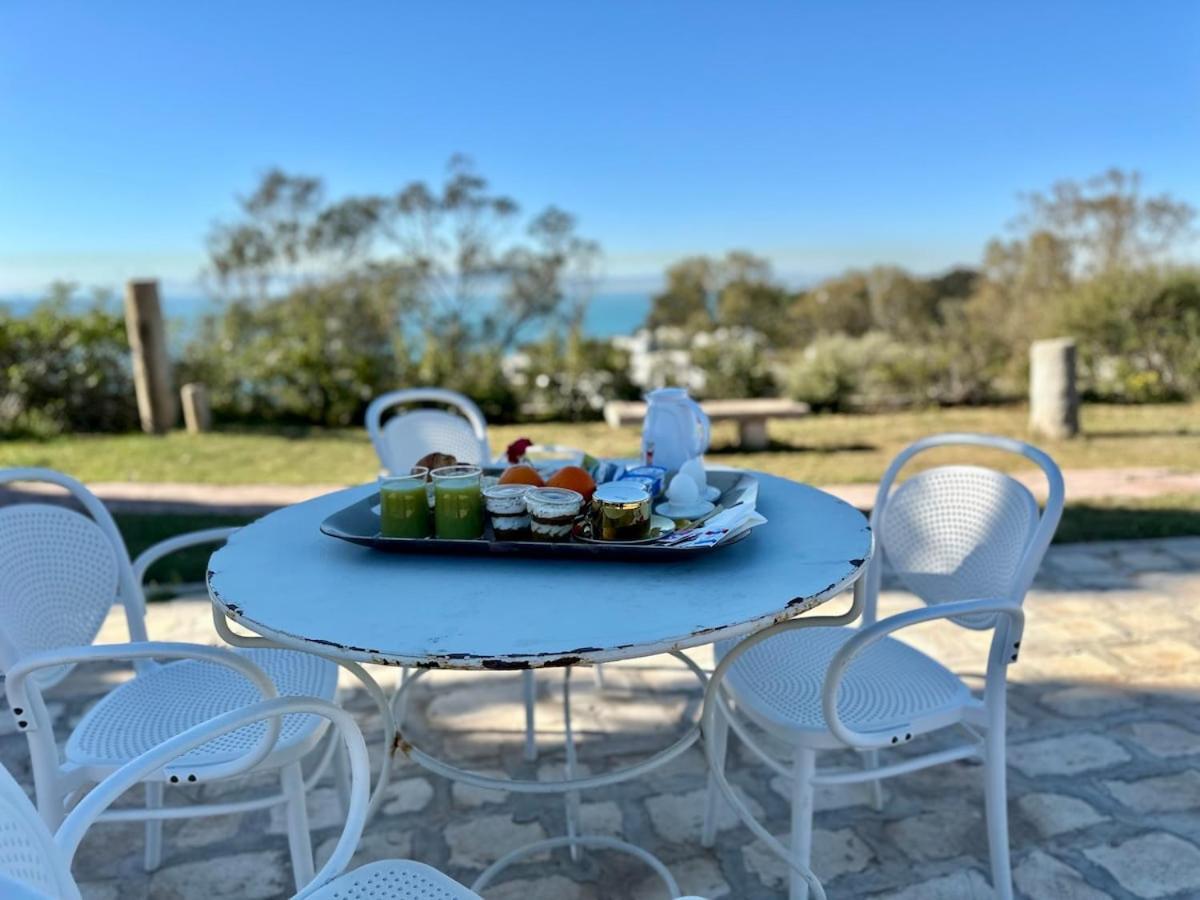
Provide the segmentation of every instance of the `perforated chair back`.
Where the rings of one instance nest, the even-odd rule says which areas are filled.
[[[77,482],[51,470],[11,469],[0,471],[0,483],[16,481],[44,481],[64,487],[83,505],[86,513],[44,502],[22,502],[0,508],[0,663],[5,669],[29,654],[55,648],[91,644],[111,607],[118,598],[135,608],[135,617],[140,617],[140,596],[133,596],[130,560],[111,517],[98,500]],[[61,680],[71,670],[68,665],[38,672],[33,678],[43,689]]]
[[[6,769],[0,766],[0,897],[22,900],[26,898],[52,898],[56,900],[74,900],[80,896],[63,856],[33,805]]]
[[[944,466],[925,471],[904,482],[890,497],[878,522],[878,541],[895,575],[909,590],[929,605],[960,600],[1009,596],[1024,555],[1038,524],[1038,508],[1032,493],[1015,479],[994,470],[972,466]],[[956,618],[967,627],[988,627],[993,615]]]
[[[1065,494],[1061,472],[1048,454],[1024,442],[992,435],[952,433],[932,436],[909,445],[892,462],[881,481],[871,519],[878,547],[868,569],[866,623],[873,621],[883,565],[888,564],[902,585],[929,605],[962,600],[1001,598],[1021,604],[1061,518]],[[929,449],[955,445],[982,446],[1017,454],[1037,464],[1047,479],[1047,499],[1041,512],[1031,492],[1017,480],[1001,472],[976,465],[948,465],[930,469],[912,477],[892,489],[901,470],[911,458]],[[989,627],[995,620],[994,614],[954,617],[957,624],[976,629]]]
[[[366,415],[367,429],[382,465],[389,472],[405,473],[426,454],[436,452],[452,454],[460,463],[482,465],[491,460],[484,415],[469,398],[451,391],[433,388],[420,388],[390,392],[379,397],[369,405]],[[419,408],[395,413],[384,424],[383,415],[396,407],[419,403],[438,403],[454,410]]]

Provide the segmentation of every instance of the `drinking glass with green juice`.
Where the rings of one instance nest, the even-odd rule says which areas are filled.
[[[404,475],[383,475],[379,476],[380,518],[380,530],[383,537],[406,538],[427,538],[430,534],[430,514],[426,490],[428,469],[416,466],[411,473]]]
[[[434,469],[431,474],[434,488],[434,527],[436,537],[444,539],[478,539],[483,535],[484,511],[481,484],[481,468],[477,466],[457,465]]]

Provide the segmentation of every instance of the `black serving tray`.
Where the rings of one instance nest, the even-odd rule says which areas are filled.
[[[658,561],[692,558],[719,550],[744,540],[751,532],[747,530],[719,544],[699,547],[677,547],[652,544],[610,544],[570,540],[559,542],[524,541],[498,541],[494,539],[489,521],[485,523],[484,537],[475,540],[384,537],[379,532],[378,493],[374,493],[328,516],[319,527],[323,534],[335,538],[386,552],[452,555],[495,555],[614,560]],[[708,483],[722,492],[716,503],[729,508],[739,503],[756,504],[758,485],[754,477],[743,472],[713,471],[707,473]]]

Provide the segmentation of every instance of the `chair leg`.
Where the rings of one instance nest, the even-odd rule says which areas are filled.
[[[876,779],[869,782],[871,793],[871,805],[874,810],[881,811],[883,807],[882,779]],[[864,769],[869,770],[879,768],[879,750],[866,750],[862,754]]]
[[[300,890],[311,881],[314,874],[314,864],[302,771],[298,761],[284,766],[281,772],[281,781],[283,793],[286,799],[285,809],[289,847],[296,890]]]
[[[710,772],[708,776],[705,811],[701,838],[703,846],[710,847],[714,845],[717,832],[718,818],[723,798],[714,775]],[[713,733],[706,738],[712,742],[715,757],[719,762],[721,772],[725,769],[728,746],[729,723],[719,706],[713,719],[714,725]]]
[[[161,865],[163,844],[163,819],[149,819],[145,824],[144,871],[153,873]],[[145,805],[147,809],[157,809],[163,807],[164,795],[164,786],[162,782],[146,782],[144,786],[145,798]]]
[[[522,682],[525,713],[525,733],[524,756],[526,760],[531,761],[536,760],[538,753],[536,734],[535,707],[536,703],[536,683],[534,671],[530,669],[522,670]]]
[[[349,769],[349,758],[347,749],[344,743],[335,732],[332,737],[337,743],[334,753],[334,779],[340,807],[344,816],[348,814],[351,797],[351,781]]]
[[[1002,722],[999,728],[989,728],[985,744],[985,803],[993,888],[998,900],[1012,900],[1013,894],[1010,859],[1007,809],[1005,736]]]
[[[52,740],[47,743],[42,732],[26,732],[30,752],[37,809],[43,821],[51,833],[55,833],[65,818],[65,796],[59,777],[58,751]]]
[[[800,747],[794,753],[791,819],[791,852],[794,859],[807,868],[811,861],[814,803],[814,789],[812,778],[815,772],[816,750]],[[793,870],[790,874],[789,900],[807,900],[809,893],[808,884]]]

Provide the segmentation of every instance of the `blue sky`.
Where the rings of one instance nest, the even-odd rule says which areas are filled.
[[[799,281],[854,265],[893,261],[924,272],[977,259],[981,245],[1013,216],[1017,192],[1118,166],[1142,170],[1149,190],[1168,190],[1200,206],[1200,3],[604,3],[287,3],[40,2],[12,0],[0,8],[0,293],[33,292],[57,276],[102,285],[145,274],[184,285],[202,268],[204,234],[269,165],[326,177],[331,193],[389,190],[415,178],[437,179],[452,152],[468,152],[485,175],[530,211],[552,202],[578,214],[583,232],[603,242],[608,277],[621,284],[644,281],[681,254],[745,247],[769,255],[785,276]]]

